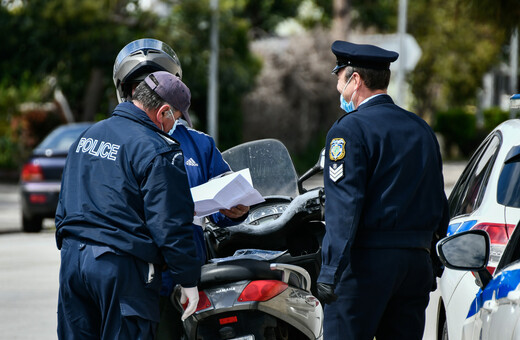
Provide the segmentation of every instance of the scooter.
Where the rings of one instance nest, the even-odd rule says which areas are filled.
[[[250,207],[249,215],[242,224],[226,228],[219,228],[210,224],[206,224],[205,233],[209,263],[203,266],[199,286],[199,301],[196,312],[184,321],[184,340],[228,339],[235,340],[323,339],[323,308],[315,294],[315,286],[321,263],[321,243],[325,230],[323,214],[324,196],[322,187],[307,191],[303,186],[304,181],[323,170],[324,154],[323,150],[317,164],[298,179],[288,151],[282,143],[273,139],[265,139],[242,144],[223,152],[223,156],[234,172],[249,167],[254,187],[264,196],[265,202]],[[177,289],[172,296],[172,303],[180,309],[180,293]]]

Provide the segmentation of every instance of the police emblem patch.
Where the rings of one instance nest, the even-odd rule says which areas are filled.
[[[331,140],[329,154],[330,160],[335,161],[342,159],[345,155],[345,140],[342,138],[335,138]]]
[[[334,163],[329,166],[329,178],[335,183],[344,178],[344,162],[342,161],[340,162]]]

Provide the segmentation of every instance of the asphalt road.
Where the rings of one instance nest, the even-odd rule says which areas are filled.
[[[45,220],[43,231],[37,234],[21,233],[20,205],[17,184],[0,184],[0,339],[49,340],[56,339],[56,312],[58,285],[59,260],[59,252],[56,247],[54,237],[54,227],[52,219]],[[466,163],[450,163],[444,165],[444,171],[447,195],[456,181]],[[320,179],[316,178],[307,183],[306,187],[313,187],[321,184]]]

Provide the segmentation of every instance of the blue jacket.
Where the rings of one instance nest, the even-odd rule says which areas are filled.
[[[180,143],[185,158],[184,160],[189,182],[190,188],[206,183],[210,179],[231,171],[229,165],[224,161],[220,152],[217,148],[212,137],[204,133],[180,124],[179,124],[174,131],[171,136]],[[220,213],[216,213],[210,216],[210,220],[219,226],[224,227],[236,224],[237,222],[230,219]]]
[[[337,282],[348,265],[352,248],[419,248],[430,249],[434,232],[445,234],[448,222],[448,212],[442,173],[442,162],[438,144],[432,129],[418,116],[395,105],[389,95],[379,95],[360,105],[358,109],[338,119],[328,133],[326,143],[326,157],[324,173],[326,234],[323,241],[322,256],[322,267],[318,282],[333,284]]]
[[[90,240],[132,255],[149,263],[161,264],[166,262],[177,283],[187,286],[195,285],[200,275],[200,264],[197,256],[191,223],[193,218],[193,206],[181,150],[179,144],[166,134],[159,130],[144,112],[131,103],[125,102],[117,106],[110,118],[97,123],[85,131],[70,148],[62,179],[62,187],[56,215],[56,234],[57,246],[61,249],[62,239],[69,235],[77,238]]]
[[[171,135],[176,140],[180,143],[184,156],[184,164],[187,172],[190,187],[194,187],[205,183],[212,178],[219,176],[231,170],[228,164],[224,161],[220,152],[217,148],[212,137],[204,133],[179,124]],[[206,246],[203,231],[200,226],[193,225],[193,235],[197,247],[200,263],[204,264],[206,260]],[[165,296],[169,296],[173,290],[174,285],[178,283],[168,271],[164,271],[162,277],[161,295]],[[236,224],[245,219],[247,214],[239,220],[233,220],[218,212],[210,216],[209,219],[220,227],[225,227]]]

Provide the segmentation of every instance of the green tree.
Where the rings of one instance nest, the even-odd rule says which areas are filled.
[[[10,121],[19,114],[19,104],[28,101],[42,102],[53,101],[53,89],[49,87],[49,79],[56,79],[55,84],[64,92],[76,121],[89,120],[106,117],[117,103],[112,78],[112,69],[115,58],[120,49],[130,41],[145,37],[161,39],[173,47],[180,57],[185,73],[185,80],[193,91],[192,113],[200,119],[197,127],[204,130],[205,122],[208,62],[209,56],[209,24],[210,20],[209,1],[186,0],[181,2],[162,1],[171,9],[171,13],[158,13],[140,8],[138,0],[23,0],[17,1],[3,0],[0,5],[0,31],[5,32],[3,50],[8,52],[0,56],[0,133],[7,136]],[[262,64],[249,53],[248,42],[249,22],[240,16],[243,11],[243,4],[229,0],[220,0],[221,12],[220,18],[221,40],[219,77],[221,82],[220,101],[221,141],[224,146],[232,146],[240,141],[240,96],[251,89],[255,74]]]
[[[362,27],[366,29],[370,28],[375,30],[380,33],[394,33],[397,29],[398,8],[399,0],[350,0],[353,12],[352,17],[352,27]]]
[[[255,38],[267,35],[273,35],[277,25],[288,18],[293,18],[298,16],[298,9],[302,2],[302,0],[268,0],[258,1],[248,0],[250,1],[242,0],[243,5],[240,16],[247,19],[250,23],[252,36]],[[319,7],[323,9],[325,14],[322,19],[322,24],[329,25],[332,11],[332,0],[312,0]]]
[[[438,110],[444,110],[450,107],[461,107],[465,105],[475,105],[477,91],[481,84],[482,76],[499,62],[503,51],[503,46],[507,44],[512,29],[518,25],[517,19],[520,14],[520,7],[517,2],[508,0],[449,0],[415,0],[408,2],[408,19],[407,32],[416,38],[422,50],[422,56],[414,71],[409,75],[416,106],[414,110],[423,116],[431,116]],[[351,0],[352,14],[352,27],[384,33],[393,33],[397,31],[397,21],[399,0]]]
[[[498,28],[505,30],[508,36],[511,34],[512,30],[519,26],[520,8],[518,1],[510,0],[457,0],[461,7],[468,10],[468,14],[472,17],[476,24],[484,22]]]
[[[5,31],[9,32],[7,41],[4,45],[6,51],[11,51],[8,55],[3,55],[0,61],[1,79],[14,87],[22,87],[22,83],[40,83],[42,79],[52,76],[56,78],[58,86],[62,89],[68,99],[72,110],[77,120],[93,120],[96,113],[109,112],[109,103],[104,87],[109,86],[113,62],[119,48],[134,36],[143,34],[150,25],[146,20],[147,14],[137,10],[129,12],[128,8],[136,8],[137,0],[124,1],[60,0],[33,0],[21,1],[22,5],[14,9],[4,6],[0,7]],[[53,98],[40,98],[46,101]]]
[[[452,107],[461,107],[465,105],[476,105],[476,93],[481,84],[482,76],[494,66],[499,59],[501,50],[506,38],[505,29],[500,26],[478,21],[473,17],[469,15],[469,2],[455,1],[430,0],[416,2],[410,7],[409,32],[416,37],[423,52],[421,59],[410,77],[413,92],[417,106],[416,110],[423,115],[433,115],[435,111]]]
[[[253,56],[249,50],[249,39],[248,35],[250,28],[249,21],[242,16],[244,9],[245,2],[230,0],[220,0],[219,41],[219,97],[218,101],[219,115],[219,148],[226,149],[239,143],[242,139],[241,130],[243,113],[240,104],[242,97],[252,89],[255,77],[261,67],[260,60]],[[171,14],[158,23],[156,37],[170,43],[180,58],[183,69],[183,79],[192,91],[192,105],[190,109],[199,122],[198,129],[205,130],[207,120],[206,111],[207,105],[208,69],[210,54],[210,23],[211,17],[209,0],[184,0],[181,5],[174,6]]]

